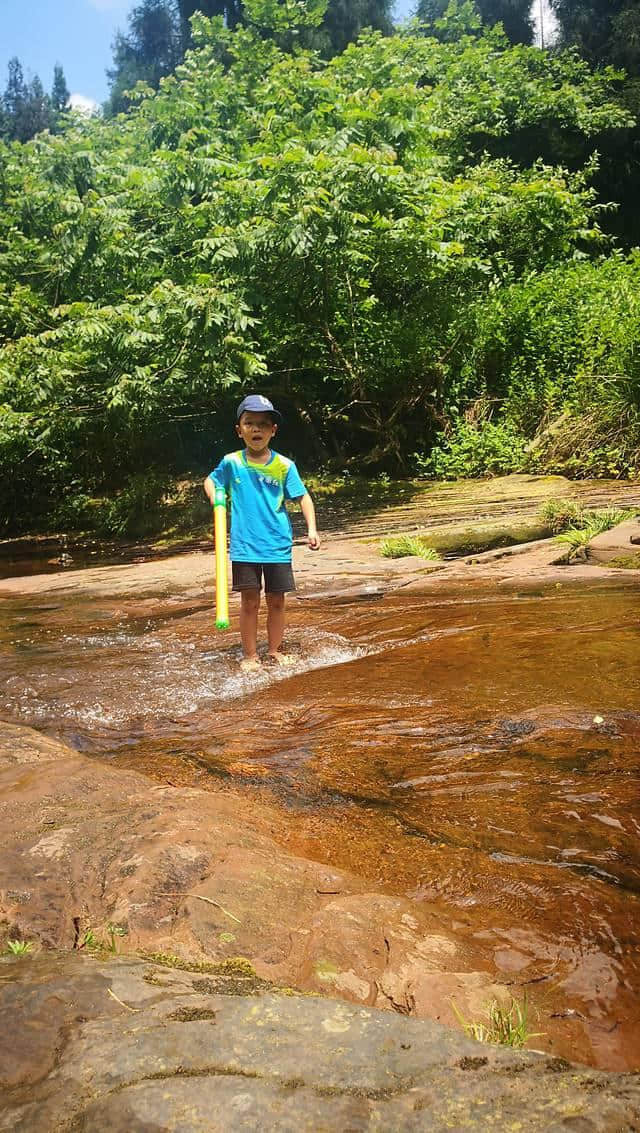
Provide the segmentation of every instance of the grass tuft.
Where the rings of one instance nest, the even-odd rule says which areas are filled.
[[[6,952],[15,956],[21,956],[26,955],[32,952],[34,947],[33,943],[25,941],[12,939],[6,941]]]
[[[380,552],[383,557],[392,558],[399,558],[411,556],[419,557],[431,561],[439,561],[439,555],[435,550],[427,545],[421,537],[409,535],[384,538],[380,544]]]
[[[550,499],[543,504],[539,512],[541,520],[548,525],[556,537],[556,541],[569,547],[567,557],[569,561],[577,555],[582,548],[586,548],[593,538],[632,517],[635,513],[631,510],[612,507],[596,510],[584,509],[578,501],[566,499]]]
[[[595,537],[631,517],[634,512],[621,509],[609,508],[599,511],[584,511],[580,527],[571,527],[556,536],[556,542],[569,546],[568,556],[569,562],[582,548],[586,548]]]
[[[540,520],[556,535],[566,531],[570,528],[577,528],[581,526],[584,514],[584,509],[578,501],[564,498],[551,498],[543,503],[538,512]]]
[[[508,1006],[495,999],[487,1006],[486,1021],[477,1021],[465,1020],[453,1000],[451,1000],[452,1008],[465,1033],[470,1037],[480,1042],[497,1044],[520,1050],[532,1038],[539,1037],[543,1032],[529,1032],[529,1005],[525,994],[521,1003],[512,997]]]

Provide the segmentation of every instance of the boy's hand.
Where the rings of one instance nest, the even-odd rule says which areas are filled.
[[[315,511],[312,500],[307,492],[299,499],[300,506],[307,528],[307,536],[309,549],[316,550],[320,548],[320,539],[317,531]]]

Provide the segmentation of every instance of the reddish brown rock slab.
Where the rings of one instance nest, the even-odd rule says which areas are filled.
[[[259,1130],[296,1133],[353,1129],[444,1132],[452,1129],[560,1133],[620,1133],[636,1129],[640,1120],[640,1085],[636,1076],[589,1072],[548,1056],[480,1044],[437,1024],[314,997],[282,996],[253,987],[248,994],[226,994],[216,976],[166,969],[125,957],[103,962],[69,954],[8,961],[0,969],[0,1087],[4,1091],[0,1127],[6,1133],[169,1133],[221,1133]]]
[[[382,894],[366,893],[335,898],[315,914],[305,944],[300,983],[320,993],[336,993],[365,1004],[390,1008],[402,1014],[433,1018],[454,1026],[458,1025],[451,1003],[459,1001],[470,1016],[482,1016],[489,1000],[508,998],[505,988],[493,983],[489,973],[460,970],[465,958],[459,943],[432,925],[426,930],[423,911],[415,904]]]
[[[260,976],[273,982],[326,993],[337,997],[451,1021],[452,992],[465,1016],[499,992],[488,973],[470,971],[465,946],[445,932],[427,904],[373,892],[363,879],[296,856],[279,847],[267,832],[274,816],[256,804],[210,791],[158,786],[137,772],[115,769],[47,740],[41,751],[36,733],[28,732],[17,745],[19,728],[6,732],[10,758],[0,759],[0,838],[3,844],[0,910],[5,938],[35,941],[49,948],[82,949],[98,944],[123,950],[169,953],[196,960],[248,956]],[[36,763],[38,752],[52,757]]]
[[[588,545],[587,556],[589,562],[597,564],[615,564],[616,560],[630,560],[626,565],[631,567],[634,559],[640,570],[640,521],[636,517],[617,525],[593,538]]]
[[[67,758],[71,751],[64,745],[46,736],[31,728],[2,721],[0,725],[0,767],[15,764],[31,764],[50,761],[59,758]]]

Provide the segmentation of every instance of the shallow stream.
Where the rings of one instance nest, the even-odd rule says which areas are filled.
[[[85,752],[172,781],[245,792],[247,805],[266,797],[281,810],[283,840],[294,852],[355,871],[380,889],[437,904],[482,967],[520,994],[526,989],[543,1022],[539,1029],[558,1037],[553,1049],[611,1069],[640,1066],[640,811],[637,778],[640,737],[640,662],[637,593],[605,583],[505,589],[480,581],[421,593],[399,590],[376,600],[291,602],[290,641],[298,657],[294,667],[247,678],[238,673],[236,648],[215,635],[210,604],[194,600],[80,598],[53,593],[5,601],[0,640],[0,717],[34,726]]]

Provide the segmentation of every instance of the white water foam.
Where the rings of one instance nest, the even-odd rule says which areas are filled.
[[[364,647],[351,645],[348,640],[340,635],[327,633],[314,634],[314,644],[287,666],[265,665],[259,671],[248,674],[242,673],[232,673],[216,684],[214,695],[219,699],[233,699],[306,672],[348,663],[368,654],[371,651]]]
[[[22,722],[39,724],[53,719],[71,721],[89,729],[122,727],[129,722],[165,717],[186,718],[212,700],[229,702],[308,671],[349,663],[370,652],[364,647],[355,646],[339,634],[308,632],[302,642],[302,652],[290,666],[264,666],[258,673],[245,674],[238,670],[239,653],[236,649],[201,652],[194,643],[166,634],[133,635],[122,632],[67,636],[60,641],[60,650],[54,650],[25,676],[13,678],[0,707]]]

